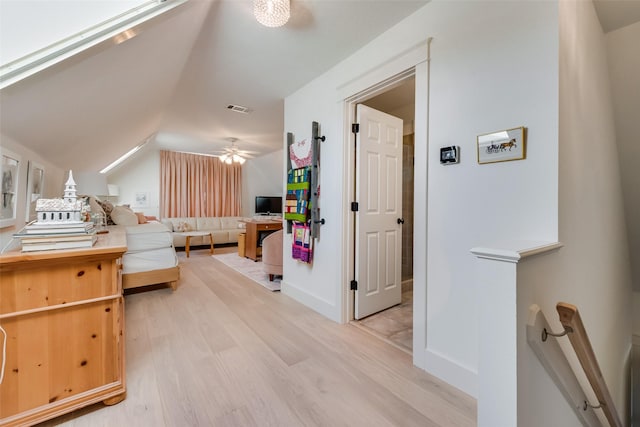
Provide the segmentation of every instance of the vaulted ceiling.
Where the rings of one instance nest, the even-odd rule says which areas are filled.
[[[427,0],[325,1],[292,1],[291,20],[282,28],[263,27],[253,18],[252,0],[195,1],[191,0],[149,23],[133,30],[136,36],[118,44],[112,39],[8,87],[0,91],[0,132],[41,154],[63,169],[99,170],[133,147],[152,137],[161,148],[214,154],[230,144],[229,138],[236,138],[240,149],[252,150],[263,154],[280,149],[283,137],[283,99],[425,4]],[[249,107],[250,114],[239,114],[226,109],[230,103]]]
[[[60,168],[81,171],[99,170],[133,147],[148,139],[154,140],[158,146],[173,150],[217,154],[236,137],[238,148],[263,154],[280,149],[283,137],[283,99],[425,4],[429,0],[291,0],[291,19],[283,28],[264,28],[253,17],[251,0],[190,0],[148,23],[133,29],[134,37],[125,40],[113,38],[8,87],[0,91],[0,133],[43,155]],[[605,30],[615,29],[631,20],[640,20],[640,1],[598,0],[596,6]],[[249,107],[250,114],[234,113],[227,108],[230,103]]]

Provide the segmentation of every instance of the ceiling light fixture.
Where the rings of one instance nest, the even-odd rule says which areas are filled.
[[[235,154],[229,153],[231,154],[226,154],[219,156],[220,161],[222,162],[230,165],[235,162],[240,164],[241,165],[245,163],[246,159],[239,155],[240,154],[234,153]]]
[[[236,144],[236,140],[237,142],[239,138],[231,137],[226,139],[231,142],[231,146],[225,148],[226,153],[219,156],[220,161],[229,165],[233,163],[238,163],[241,165],[245,163],[246,159],[241,155],[239,150]]]
[[[287,23],[290,17],[290,0],[254,0],[254,14],[258,22],[268,27],[280,27]]]

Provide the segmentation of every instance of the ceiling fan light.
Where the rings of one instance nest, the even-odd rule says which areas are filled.
[[[231,163],[232,165],[232,159],[231,157],[227,157],[224,161],[225,163],[230,165]]]
[[[238,160],[237,161],[240,165],[244,164],[246,160],[245,158],[239,156]]]
[[[222,154],[224,155],[219,156],[219,158],[221,162],[225,162],[228,157],[228,155],[226,154]]]
[[[290,0],[254,0],[254,14],[258,22],[268,27],[279,27],[284,25],[290,19]]]
[[[235,162],[241,162],[239,161],[243,158],[237,154],[235,154],[232,156],[232,160]]]

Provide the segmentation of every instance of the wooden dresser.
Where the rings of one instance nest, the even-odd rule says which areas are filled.
[[[91,249],[65,250],[22,253],[18,250],[0,255],[0,324],[6,335],[0,329],[0,369],[2,369],[2,346],[6,340],[6,359],[4,363],[3,381],[0,385],[0,426],[31,425],[101,401],[108,405],[120,402],[125,396],[124,309],[121,275],[121,258],[126,249],[126,235],[120,231],[102,235]]]

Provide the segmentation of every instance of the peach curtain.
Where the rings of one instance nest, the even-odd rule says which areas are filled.
[[[215,157],[161,150],[160,185],[160,214],[162,218],[173,217],[235,216],[241,216],[242,184],[241,165],[234,163],[230,165],[225,164]]]

